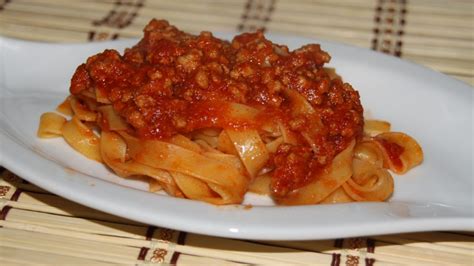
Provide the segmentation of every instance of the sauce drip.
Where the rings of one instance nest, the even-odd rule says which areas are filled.
[[[384,148],[386,151],[391,161],[396,168],[401,169],[403,165],[403,164],[400,158],[404,151],[404,147],[401,146],[396,143],[383,139],[379,138],[375,139],[380,143],[381,143]]]

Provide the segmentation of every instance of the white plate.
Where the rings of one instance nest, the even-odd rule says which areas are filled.
[[[89,56],[106,48],[123,49],[136,41],[125,41],[83,44],[55,44],[33,43],[0,38],[0,164],[40,187],[79,203],[110,213],[154,225],[191,232],[232,238],[286,240],[320,239],[432,230],[474,230],[473,207],[473,87],[420,66],[372,51],[324,41],[294,37],[269,35],[274,41],[289,44],[291,49],[307,43],[318,42],[332,55],[332,64],[346,80],[359,90],[367,116],[391,121],[394,130],[408,133],[420,142],[425,152],[425,163],[403,176],[395,176],[395,193],[388,203],[361,203],[288,207],[268,206],[268,198],[250,197],[245,200],[255,207],[233,206],[219,207],[199,202],[149,193],[143,183],[119,178],[97,163],[84,158],[67,145],[62,139],[40,140],[35,137],[40,113],[53,110],[68,93],[69,81],[76,67]]]

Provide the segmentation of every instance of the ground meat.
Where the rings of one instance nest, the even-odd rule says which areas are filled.
[[[337,78],[332,79],[322,67],[331,57],[316,44],[309,44],[291,52],[286,46],[276,44],[266,39],[261,31],[238,35],[230,42],[218,39],[208,32],[203,32],[197,36],[185,33],[163,20],[153,20],[144,28],[144,37],[139,43],[121,55],[115,50],[107,50],[89,58],[86,63],[79,66],[71,81],[70,92],[75,95],[99,93],[106,96],[116,110],[133,128],[137,136],[143,138],[166,138],[179,133],[187,133],[206,127],[234,128],[239,126],[239,122],[230,122],[224,118],[226,111],[224,107],[225,103],[235,102],[252,106],[263,111],[258,123],[244,123],[246,127],[277,119],[297,136],[297,144],[290,147],[285,144],[280,147],[270,163],[275,169],[271,186],[275,194],[281,196],[309,182],[312,176],[331,162],[333,157],[347,146],[350,141],[361,136],[363,124],[362,109],[357,91]],[[297,91],[309,102],[316,112],[312,117],[294,116],[289,108],[288,100],[283,92],[284,88]]]

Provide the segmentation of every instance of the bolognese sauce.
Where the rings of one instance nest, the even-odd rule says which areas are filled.
[[[335,156],[347,147],[352,140],[360,138],[363,132],[363,111],[358,92],[338,78],[332,78],[323,67],[331,57],[316,44],[309,44],[292,51],[286,46],[273,43],[260,31],[238,35],[230,42],[216,38],[209,32],[203,32],[198,35],[184,33],[164,20],[152,20],[144,30],[144,37],[138,44],[121,54],[114,50],[107,50],[89,58],[86,63],[79,66],[71,80],[70,92],[80,98],[89,95],[102,95],[96,100],[112,105],[114,109],[130,126],[135,136],[144,139],[164,139],[179,134],[187,134],[196,130],[210,128],[234,129],[249,128],[260,130],[263,125],[277,121],[285,126],[295,138],[295,143],[280,145],[267,164],[272,170],[271,191],[275,197],[281,197],[309,182],[329,165]],[[239,120],[229,119],[230,103],[245,104],[261,111],[253,120]],[[300,114],[292,109],[287,90],[299,92],[315,111],[311,114]]]
[[[376,138],[376,142],[377,141],[383,146],[385,151],[386,151],[391,162],[393,163],[396,168],[400,169],[403,165],[402,161],[401,161],[400,157],[403,153],[405,149],[401,146],[396,143],[380,138]]]

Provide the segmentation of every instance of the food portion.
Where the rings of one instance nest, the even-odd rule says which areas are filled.
[[[70,95],[56,110],[73,118],[68,121],[56,113],[43,114],[38,132],[39,137],[61,136],[75,149],[87,157],[105,164],[121,177],[143,177],[149,180],[151,191],[165,191],[172,196],[199,200],[217,204],[239,204],[248,191],[270,195],[276,203],[289,205],[361,201],[384,201],[393,193],[393,180],[387,168],[401,174],[422,162],[423,156],[420,146],[407,134],[390,132],[390,124],[379,121],[369,121],[364,125],[363,111],[357,91],[324,65],[331,57],[316,44],[309,44],[292,51],[286,46],[273,43],[265,38],[262,32],[246,33],[236,36],[230,42],[216,38],[209,32],[193,35],[183,32],[161,20],[153,20],[144,28],[144,37],[134,47],[125,50],[123,55],[114,50],[107,50],[91,57],[78,67],[71,80]]]

